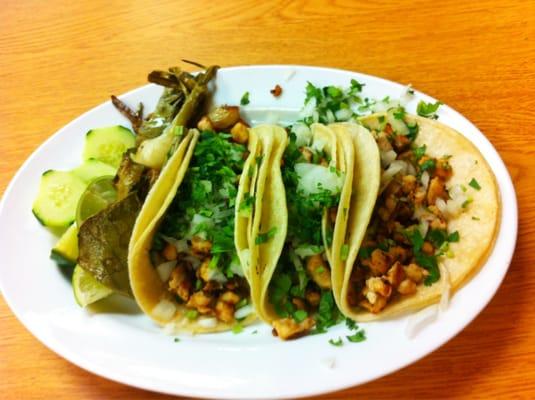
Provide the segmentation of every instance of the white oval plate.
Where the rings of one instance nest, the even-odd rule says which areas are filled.
[[[361,325],[366,331],[368,339],[361,344],[345,343],[343,347],[333,347],[327,340],[349,334],[344,324],[333,328],[326,334],[306,337],[295,341],[283,342],[273,337],[268,326],[260,324],[246,328],[241,334],[226,333],[192,337],[181,336],[179,343],[163,333],[131,303],[118,299],[109,300],[105,312],[89,312],[75,305],[70,284],[49,258],[49,252],[56,239],[33,218],[31,208],[42,172],[49,169],[69,169],[79,164],[86,131],[95,127],[128,123],[108,101],[74,120],[51,137],[25,162],[8,187],[0,207],[0,244],[2,259],[0,266],[0,285],[9,306],[26,327],[45,345],[74,364],[101,376],[136,387],[178,395],[225,398],[261,398],[309,396],[345,388],[372,380],[407,366],[433,351],[456,335],[487,305],[499,286],[508,268],[514,249],[517,233],[517,203],[511,179],[499,155],[482,133],[464,117],[449,107],[443,106],[439,110],[440,121],[460,131],[480,149],[496,176],[502,200],[501,225],[494,249],[485,266],[453,297],[448,310],[411,340],[405,332],[408,317]],[[406,90],[402,85],[367,75],[334,69],[294,66],[251,66],[220,69],[217,78],[216,103],[238,104],[243,93],[249,90],[251,103],[245,108],[253,120],[262,115],[258,110],[273,109],[289,111],[289,116],[303,104],[305,84],[309,81],[315,84],[348,86],[352,77],[365,84],[364,95],[371,98],[398,97]],[[153,108],[161,91],[160,87],[148,85],[123,95],[122,99],[134,107],[141,100],[149,111]],[[435,101],[430,97],[417,92],[407,108],[414,113],[418,100]],[[277,83],[283,87],[283,95],[276,100],[269,92]]]

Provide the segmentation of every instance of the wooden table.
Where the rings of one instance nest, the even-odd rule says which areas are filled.
[[[475,321],[453,340],[418,363],[372,383],[326,396],[323,398],[475,398],[535,398],[535,307],[531,296],[535,296],[535,214],[535,140],[531,136],[535,122],[535,2],[531,0],[481,0],[476,2],[402,1],[357,2],[346,1],[189,1],[175,2],[85,1],[3,1],[0,15],[0,194],[21,164],[41,142],[79,114],[108,99],[109,94],[123,92],[143,84],[148,71],[177,64],[180,57],[223,65],[282,63],[330,66],[359,71],[406,83],[436,97],[463,113],[485,133],[504,158],[516,186],[520,209],[520,227],[517,249],[508,275],[494,299]],[[165,397],[134,389],[95,376],[75,367],[47,349],[24,329],[0,297],[0,385],[3,398],[83,398],[161,398]]]

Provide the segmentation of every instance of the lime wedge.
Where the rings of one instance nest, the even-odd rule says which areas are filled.
[[[110,204],[116,201],[117,195],[112,176],[103,176],[95,179],[91,182],[81,196],[77,206],[76,219],[77,225],[81,226],[84,221],[90,217],[96,214]]]
[[[103,285],[99,282],[88,272],[80,266],[76,264],[72,278],[72,283],[75,299],[78,305],[84,307],[108,296],[113,293],[113,290]]]

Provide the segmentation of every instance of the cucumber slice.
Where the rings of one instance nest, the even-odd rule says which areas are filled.
[[[117,168],[125,151],[130,148],[135,147],[135,137],[132,131],[120,125],[108,127],[93,129],[87,132],[83,155],[83,160],[96,159]]]
[[[72,224],[64,233],[56,244],[51,251],[51,258],[55,260],[58,264],[63,265],[75,264],[78,257],[78,228],[76,224]]]
[[[84,307],[108,296],[113,293],[113,291],[99,282],[88,272],[79,265],[76,265],[74,271],[72,279],[73,290],[75,299],[78,305]]]
[[[32,211],[38,220],[44,225],[48,227],[68,227],[75,219],[78,201],[87,186],[80,178],[70,172],[50,170],[42,174],[38,195],[33,205]]]
[[[113,176],[105,176],[94,179],[89,185],[81,196],[77,206],[76,217],[76,222],[78,226],[81,226],[84,221],[90,217],[96,214],[117,200],[117,192],[113,183]]]
[[[96,178],[103,176],[115,176],[116,172],[116,168],[115,168],[110,165],[96,159],[89,159],[81,165],[73,170],[71,172],[86,182],[90,182]]]

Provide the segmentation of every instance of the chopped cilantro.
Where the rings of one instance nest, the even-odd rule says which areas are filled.
[[[341,260],[345,261],[347,259],[349,251],[349,245],[347,244],[343,244],[341,248],[340,253]]]
[[[425,154],[426,150],[426,146],[424,143],[423,145],[414,149],[414,155],[417,160],[421,159]]]
[[[448,235],[448,239],[447,237],[448,242],[459,242],[460,236],[458,231],[456,231]]]
[[[293,313],[293,317],[295,321],[299,323],[303,321],[308,317],[308,313],[306,311],[302,310],[298,310]]]
[[[358,330],[358,327],[355,321],[349,318],[346,318],[345,321],[345,323],[348,329],[353,330]]]
[[[239,211],[240,215],[246,216],[249,215],[252,211],[255,199],[255,197],[250,195],[250,193],[245,193],[245,194],[239,206]]]
[[[212,266],[222,273],[226,273],[236,252],[234,242],[234,210],[238,187],[237,176],[243,173],[244,157],[247,150],[245,146],[232,142],[229,134],[205,131],[200,136],[188,168],[181,185],[160,226],[159,234],[175,238],[182,238],[197,235],[212,242],[211,254],[219,256]],[[196,287],[202,286],[202,282],[195,282]]]
[[[422,172],[428,170],[433,171],[436,167],[436,161],[433,159],[426,159],[420,166],[420,171]]]
[[[252,334],[257,334],[258,332],[259,331],[255,329],[255,330],[250,333]]]
[[[472,197],[468,197],[467,200],[464,201],[461,206],[463,207],[461,208],[466,208],[469,204],[473,202],[473,198]]]
[[[407,238],[412,242],[413,248],[414,253],[419,253],[424,243],[424,239],[421,234],[420,230],[416,229],[406,231],[406,233]]]
[[[242,298],[236,305],[235,308],[238,309],[239,309],[247,305],[248,303],[248,301],[246,297]]]
[[[235,334],[238,334],[242,332],[243,331],[243,327],[240,323],[236,323],[232,328],[232,332]]]
[[[435,256],[429,256],[422,253],[416,253],[415,256],[416,263],[420,266],[426,269],[429,273],[424,282],[425,286],[429,286],[434,283],[440,279],[440,271],[438,267],[437,261]]]
[[[358,256],[361,259],[367,259],[371,257],[371,253],[373,252],[373,248],[369,247],[362,247],[359,249]]]
[[[343,344],[342,338],[340,337],[336,340],[332,338],[327,341],[332,345],[337,347],[341,347]]]
[[[241,98],[240,103],[243,106],[248,105],[250,102],[249,97],[250,93],[248,91],[244,93]]]
[[[447,233],[445,230],[439,229],[430,229],[426,235],[426,239],[432,243],[435,247],[440,247],[445,242],[447,242],[448,238]]]
[[[353,92],[361,92],[363,87],[366,85],[364,84],[363,84],[354,79],[351,79],[350,83],[350,87]]]
[[[175,337],[173,341],[176,342],[174,343],[180,342],[180,338],[176,337]]]
[[[259,233],[255,240],[255,244],[257,245],[266,243],[274,237],[278,229],[277,227],[272,227],[271,229],[264,233]]]
[[[470,186],[475,189],[479,191],[481,188],[481,187],[478,182],[475,178],[472,178],[470,182],[469,181],[469,186]]]
[[[439,100],[435,103],[427,103],[423,101],[420,101],[417,106],[417,114],[424,117],[432,119],[436,119],[439,117],[436,113],[438,109],[442,104]]]
[[[186,316],[189,320],[193,320],[197,318],[198,316],[198,311],[193,309],[189,309],[191,310],[187,310],[185,314]]]
[[[347,340],[350,342],[355,343],[362,342],[366,340],[366,335],[364,330],[362,329],[352,335],[346,336]]]
[[[394,118],[399,120],[403,120],[406,113],[404,108],[402,107],[398,107],[394,109],[393,110],[393,114]]]
[[[475,221],[479,221],[480,219],[480,218],[476,216],[472,216],[471,219]]]
[[[415,122],[411,123],[406,123],[407,126],[409,130],[409,132],[406,136],[412,141],[414,141],[416,138],[419,131],[419,127],[417,123]]]

